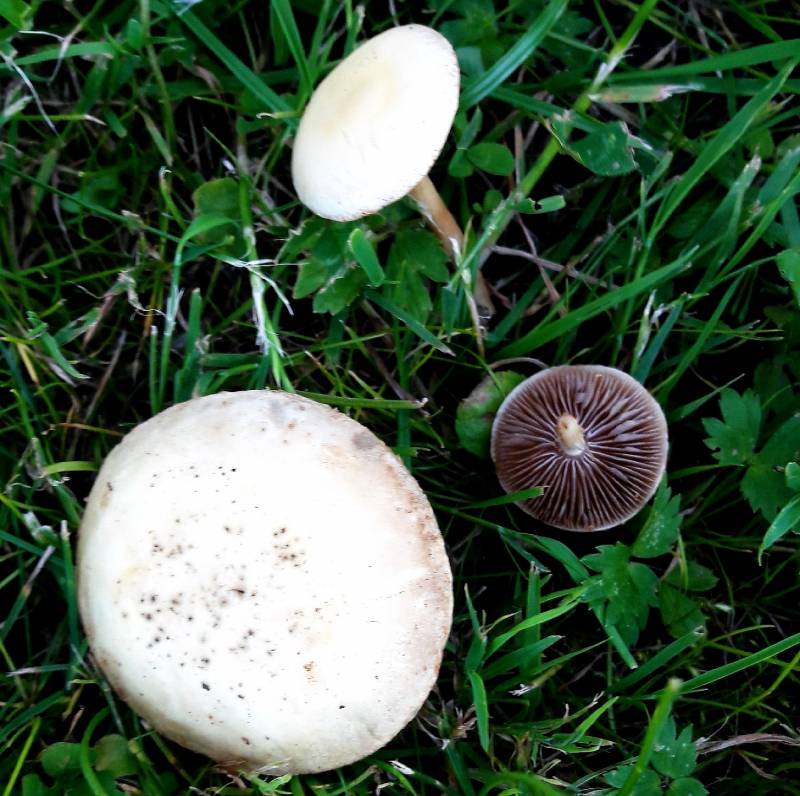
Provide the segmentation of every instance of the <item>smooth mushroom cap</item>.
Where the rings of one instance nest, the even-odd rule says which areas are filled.
[[[319,216],[340,221],[355,219],[377,211],[409,193],[428,173],[444,145],[458,106],[460,75],[455,52],[447,40],[432,28],[413,24],[389,29],[364,43],[337,66],[318,86],[305,110],[295,140],[292,161],[293,182],[300,200]]]
[[[397,457],[365,427],[335,410],[308,399],[281,392],[251,391],[198,398],[166,410],[131,431],[106,459],[91,492],[81,528],[78,552],[79,608],[94,657],[118,694],[163,735],[230,766],[273,773],[314,773],[353,762],[383,746],[414,717],[435,682],[452,614],[451,574],[442,538],[425,495]]]
[[[580,365],[556,367],[540,372],[514,388],[501,406],[493,424],[491,451],[501,485],[510,494],[539,486],[546,488],[543,496],[519,502],[521,508],[541,521],[560,529],[582,531],[602,530],[621,524],[638,512],[655,492],[666,465],[668,431],[665,417],[658,403],[638,382],[623,372],[609,367]]]

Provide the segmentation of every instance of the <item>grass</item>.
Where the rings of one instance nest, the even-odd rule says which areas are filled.
[[[15,0],[0,3],[0,480],[0,660],[0,794],[216,793],[393,794],[799,794],[800,607],[796,505],[800,383],[800,126],[800,21],[795,4],[770,0],[602,2],[457,0],[412,4],[321,0],[75,3]],[[409,465],[435,506],[454,568],[456,612],[438,686],[415,721],[387,747],[361,763],[324,775],[274,779],[229,775],[150,731],[110,691],[87,650],[76,611],[72,553],[85,497],[101,460],[127,430],[160,409],[198,394],[261,387],[291,389],[334,405],[372,427]],[[433,24],[457,45],[464,75],[461,111],[432,176],[468,234],[465,256],[453,266],[404,201],[364,221],[341,225],[314,220],[295,200],[289,172],[292,135],[312,86],[365,36],[410,21]],[[671,423],[669,476],[649,508],[622,528],[586,536],[549,531],[503,500],[490,463],[455,426],[457,407],[487,374],[571,362],[611,364],[634,374],[660,401]],[[480,354],[466,299],[480,267],[493,290],[496,309]],[[486,434],[486,414],[479,412],[472,434]]]

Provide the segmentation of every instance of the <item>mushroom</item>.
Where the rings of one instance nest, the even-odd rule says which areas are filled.
[[[463,246],[463,233],[427,175],[445,143],[459,103],[460,72],[455,52],[446,38],[428,26],[410,24],[389,29],[365,42],[335,67],[316,89],[306,107],[295,139],[292,160],[292,178],[299,199],[316,214],[332,220],[349,221],[371,214],[410,194],[452,258],[456,259]],[[488,313],[492,301],[483,280],[476,283],[476,299]]]
[[[248,391],[197,398],[163,411],[132,430],[106,459],[91,491],[81,527],[78,551],[78,596],[81,615],[94,658],[118,694],[162,734],[229,767],[274,774],[319,772],[350,763],[385,745],[414,717],[435,682],[452,615],[451,575],[443,541],[425,494],[397,457],[370,430],[328,406],[284,392]]]
[[[492,429],[491,452],[502,487],[511,494],[539,486],[545,488],[542,496],[520,501],[518,505],[526,512],[549,525],[566,530],[587,531],[608,529],[624,522],[636,514],[653,495],[665,469],[668,437],[666,420],[660,406],[644,387],[624,372],[608,367],[587,365],[553,367],[536,374],[520,384],[507,397],[496,414]]]

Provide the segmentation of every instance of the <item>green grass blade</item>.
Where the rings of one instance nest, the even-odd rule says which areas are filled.
[[[637,683],[658,671],[683,652],[699,643],[703,636],[695,631],[690,631],[666,646],[636,669],[611,685],[611,693],[621,693]]]
[[[370,290],[366,295],[367,299],[380,307],[401,321],[422,340],[432,346],[437,350],[454,357],[454,352],[440,340],[436,337],[416,319],[412,315],[383,296]]]
[[[480,675],[475,671],[468,671],[467,674],[472,690],[473,702],[475,706],[476,719],[480,744],[484,751],[488,751],[489,743],[489,715],[486,689],[483,681]]]
[[[485,73],[469,82],[463,89],[460,106],[465,111],[489,95],[498,87],[517,69],[529,59],[567,8],[568,0],[551,0],[530,28],[516,41],[514,45],[495,62]]]
[[[313,79],[306,54],[304,50],[295,18],[289,0],[272,0],[272,9],[278,20],[297,68],[300,81],[300,98],[303,100],[310,95],[313,84]]]
[[[662,267],[573,310],[563,317],[552,321],[546,321],[514,342],[507,345],[497,352],[497,358],[505,358],[527,355],[549,341],[563,337],[573,331],[582,323],[617,306],[625,301],[650,290],[681,272],[686,271],[695,252],[691,249],[674,262]]]
[[[648,725],[639,754],[628,777],[615,796],[631,796],[635,789],[636,784],[645,770],[655,747],[657,737],[669,717],[674,702],[681,692],[681,682],[676,679],[671,679],[660,696],[655,710]]]
[[[797,64],[797,60],[792,60],[785,65],[752,99],[748,101],[732,119],[726,123],[708,144],[704,148],[692,165],[667,195],[657,213],[649,234],[651,239],[662,229],[673,214],[699,182],[708,172],[732,147],[738,143],[767,107],[782,86]]]
[[[288,103],[280,96],[271,89],[228,48],[219,39],[215,34],[190,11],[186,11],[175,15],[227,68],[234,77],[257,98],[264,103],[264,110],[274,114],[286,114],[292,110]],[[287,125],[293,122],[289,119],[285,119]]]
[[[684,374],[694,363],[703,350],[709,338],[715,330],[725,310],[739,287],[741,280],[741,276],[731,284],[715,308],[708,322],[704,324],[695,341],[668,378],[657,390],[659,400],[666,403],[671,390]]]
[[[641,70],[636,72],[637,79],[643,78],[661,81],[667,81],[677,77],[698,75],[706,73],[738,69],[771,62],[797,58],[800,48],[800,39],[789,39],[782,41],[716,55],[683,64],[651,70]],[[618,75],[614,83],[620,83],[629,79],[627,75]]]
[[[685,681],[681,687],[681,694],[685,695],[705,687],[722,679],[730,677],[768,660],[788,650],[800,645],[800,633],[796,633],[759,651],[734,662],[721,666]]]

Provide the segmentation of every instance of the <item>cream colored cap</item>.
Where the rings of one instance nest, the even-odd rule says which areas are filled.
[[[276,774],[318,772],[350,763],[382,747],[414,717],[435,682],[452,614],[451,574],[441,535],[425,495],[394,453],[361,424],[322,404],[283,392],[249,391],[198,398],[166,410],[132,430],[109,455],[96,478],[81,527],[78,551],[78,603],[93,655],[117,693],[161,733],[230,767]]]
[[[364,43],[332,71],[319,85],[304,111],[294,145],[292,164],[293,183],[301,201],[319,216],[340,221],[351,220],[372,213],[405,196],[428,173],[444,145],[458,106],[460,74],[454,49],[442,35],[429,27],[412,24],[387,30]]]

